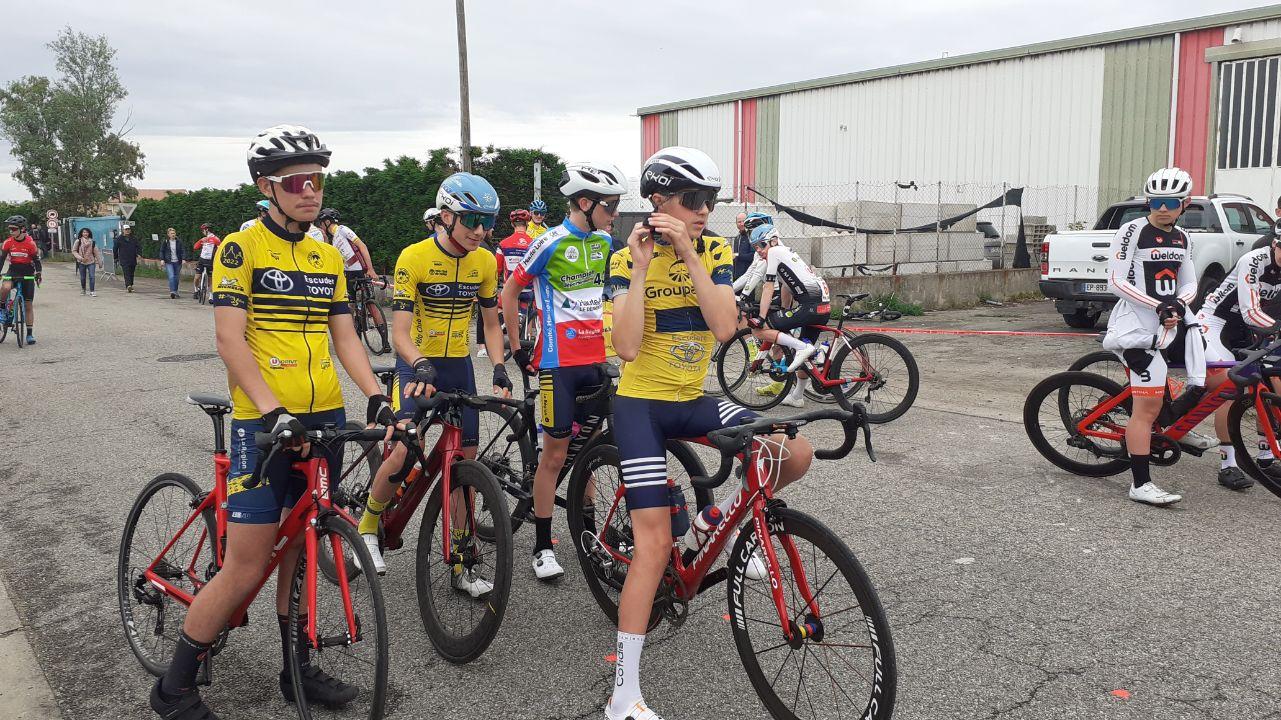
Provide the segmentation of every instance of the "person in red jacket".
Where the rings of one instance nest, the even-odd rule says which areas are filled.
[[[532,216],[528,210],[518,209],[509,212],[509,220],[513,227],[513,233],[500,241],[495,255],[498,266],[500,284],[504,283],[524,257],[529,247],[533,241],[527,231]],[[519,297],[521,313],[532,312],[533,288],[524,288]]]
[[[193,298],[197,298],[203,283],[212,277],[213,261],[217,248],[221,241],[212,231],[211,227],[207,222],[199,227],[204,236],[197,240],[193,247],[198,257],[196,270],[193,281]]]
[[[27,225],[26,218],[17,214],[6,219],[8,237],[0,247],[0,269],[8,259],[9,267],[5,274],[6,280],[0,283],[0,308],[7,299],[12,286],[18,283],[25,301],[24,306],[27,328],[26,344],[32,345],[36,342],[33,328],[35,320],[34,305],[36,286],[40,279],[42,270],[39,249],[30,235],[26,231]],[[9,321],[4,312],[0,309],[0,323]]]

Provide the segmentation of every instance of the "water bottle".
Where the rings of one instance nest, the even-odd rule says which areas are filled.
[[[713,530],[722,521],[722,514],[718,506],[713,504],[708,506],[695,516],[690,528],[684,535],[681,542],[685,550],[699,551]]]
[[[690,520],[683,489],[676,484],[675,480],[669,477],[668,479],[669,505],[671,509],[671,526],[673,539],[683,538],[690,527]]]
[[[812,361],[815,366],[820,367],[824,365],[830,345],[829,341],[824,340],[819,345]]]

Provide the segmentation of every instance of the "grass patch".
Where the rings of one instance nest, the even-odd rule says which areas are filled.
[[[135,277],[140,277],[156,279],[167,279],[167,273],[162,269],[141,265],[137,265],[134,272]]]
[[[875,309],[879,307],[900,312],[905,316],[924,316],[924,309],[919,305],[905,301],[895,295],[873,295],[859,303],[864,309]],[[839,308],[834,307],[834,312],[839,312]]]

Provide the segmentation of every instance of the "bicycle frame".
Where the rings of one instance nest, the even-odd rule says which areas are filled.
[[[678,599],[689,602],[704,590],[726,578],[727,570],[710,571],[747,514],[751,514],[758,543],[762,549],[769,578],[771,594],[785,636],[790,642],[795,631],[804,632],[801,626],[795,625],[787,609],[777,553],[769,539],[769,508],[776,500],[762,476],[765,460],[753,450],[751,463],[744,462],[741,453],[738,458],[745,468],[745,478],[728,513],[714,529],[704,544],[687,562],[679,547],[674,542],[671,552],[671,567],[678,582],[676,589]],[[779,534],[779,539],[792,567],[797,588],[811,614],[818,617],[820,609],[805,574],[801,558],[789,535]],[[610,509],[600,528],[609,528],[625,496],[625,487],[620,485]],[[631,560],[598,540],[595,547],[606,550],[615,561],[630,565]],[[705,437],[691,441],[710,446]],[[741,588],[731,596],[741,598]]]
[[[828,375],[831,369],[831,361],[836,349],[833,342],[833,347],[828,350],[823,363],[820,367],[808,359],[802,367],[824,390],[828,390],[846,385],[868,382],[875,378],[860,355],[861,374],[853,377],[840,377],[833,379]],[[828,325],[812,325],[805,328],[817,331],[821,334],[825,332],[832,333],[837,342],[846,342],[844,333],[841,328]],[[774,343],[760,341],[760,350],[769,350]]]
[[[1161,428],[1154,425],[1154,430],[1176,442],[1181,439],[1225,403],[1236,398],[1239,393],[1236,384],[1230,379],[1225,379],[1221,385],[1205,395],[1197,405],[1192,408],[1183,416],[1167,427]],[[1091,428],[1099,419],[1132,397],[1132,386],[1126,385],[1122,391],[1099,404],[1084,418],[1076,423],[1075,430],[1081,436],[1117,441],[1124,440],[1125,429],[1097,430]],[[1243,392],[1254,393],[1253,388],[1246,388]],[[1107,423],[1106,427],[1115,428],[1115,424]]]

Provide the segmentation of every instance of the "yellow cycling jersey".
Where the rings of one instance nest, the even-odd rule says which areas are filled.
[[[547,226],[539,224],[530,221],[527,225],[526,233],[531,240],[536,238],[549,230]]]
[[[497,273],[495,256],[488,249],[481,247],[461,257],[449,254],[436,238],[428,238],[405,248],[396,264],[393,311],[413,312],[411,338],[424,356],[431,358],[468,356],[470,352],[469,334],[473,305],[478,302],[483,308],[496,306]]]
[[[212,305],[245,309],[247,316],[245,338],[269,388],[290,414],[322,412],[343,407],[343,399],[330,351],[328,322],[331,316],[350,312],[342,259],[336,249],[307,235],[296,241],[285,240],[260,222],[227,236],[219,246],[214,260]],[[235,387],[232,395],[235,419],[255,419],[273,408],[256,408],[242,389]]]
[[[620,396],[672,401],[687,401],[702,397],[704,382],[715,341],[702,315],[687,266],[676,255],[671,246],[658,244],[648,268],[644,293],[645,313],[643,336],[637,358],[625,365],[618,390]],[[732,253],[725,239],[705,235],[700,242],[699,253],[702,264],[715,284],[732,286]],[[612,255],[607,291],[611,299],[629,291],[633,266],[629,247]]]

